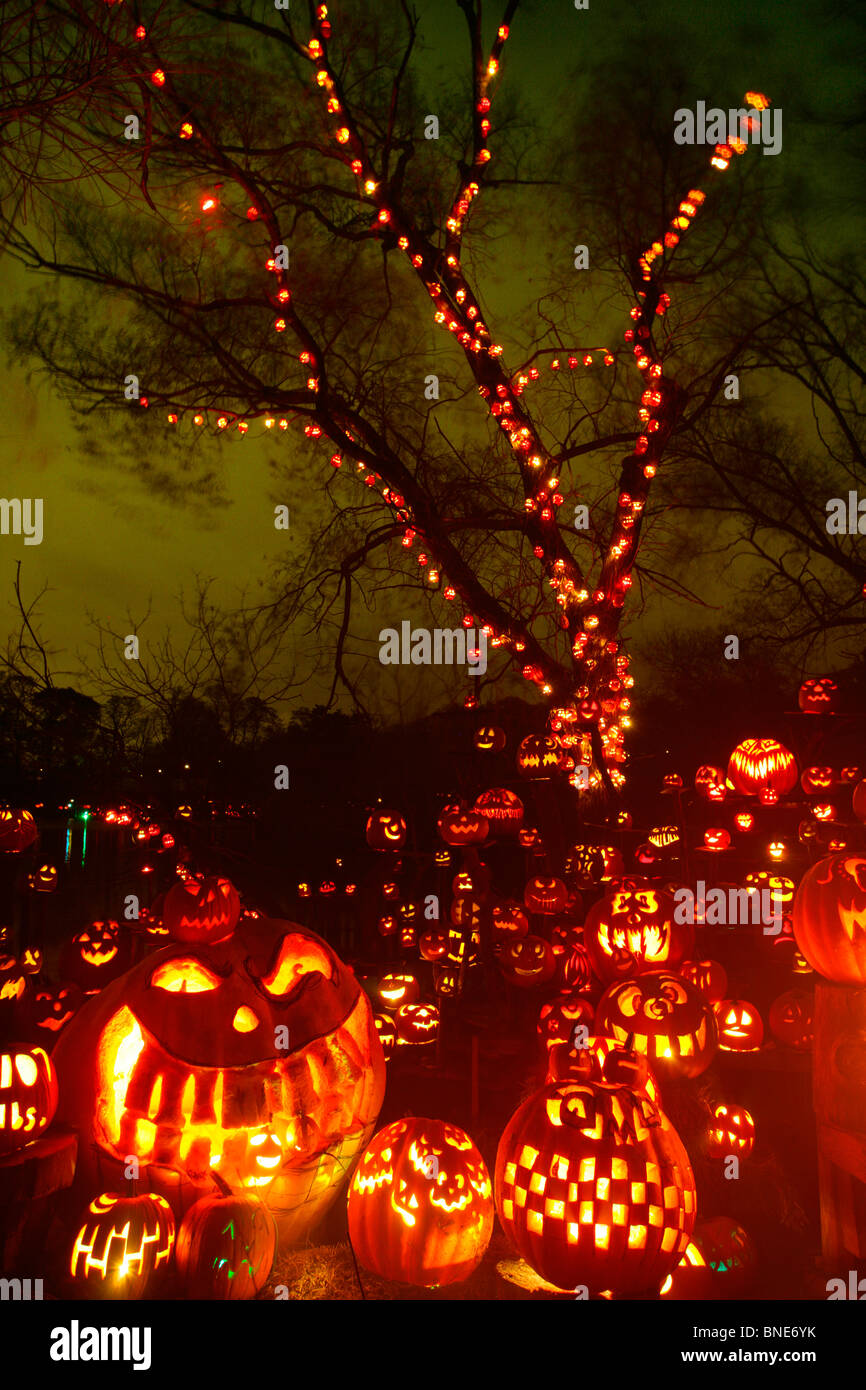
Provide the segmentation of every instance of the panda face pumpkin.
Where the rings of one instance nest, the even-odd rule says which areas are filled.
[[[650,1066],[662,1073],[691,1077],[698,1075],[711,1064],[717,1048],[717,1031],[711,1008],[696,988],[678,976],[660,972],[612,984],[599,1002],[596,1017],[597,1033],[608,1035],[647,1057]]]

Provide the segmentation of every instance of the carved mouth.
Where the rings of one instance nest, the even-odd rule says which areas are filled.
[[[198,1182],[213,1168],[236,1186],[264,1188],[285,1172],[303,1165],[361,1126],[370,1083],[363,1059],[368,1022],[361,996],[349,1016],[333,1033],[283,1057],[235,1067],[194,1067],[170,1055],[127,1006],[121,1006],[104,1028],[98,1045],[95,1132],[98,1142],[120,1160],[132,1152],[142,1161],[179,1169]],[[266,1139],[270,1141],[266,1154],[257,1152]],[[273,1152],[278,1143],[281,1157]]]

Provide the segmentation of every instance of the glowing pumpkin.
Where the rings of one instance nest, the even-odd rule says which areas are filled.
[[[187,1210],[181,1222],[177,1235],[176,1264],[184,1284],[185,1297],[195,1299],[243,1300],[253,1298],[266,1284],[273,1265],[277,1240],[276,1224],[266,1206],[255,1196],[248,1194],[236,1195],[217,1177],[220,1192],[202,1197]]]
[[[744,794],[757,794],[767,789],[779,796],[788,793],[798,784],[798,770],[794,755],[775,739],[746,739],[737,746],[731,755],[728,766],[728,778],[736,790]]]
[[[785,992],[776,998],[770,1007],[769,1020],[771,1032],[779,1041],[800,1051],[809,1050],[814,1042],[814,1008],[812,995],[801,989],[794,989]]]
[[[58,1089],[55,1068],[45,1050],[39,1046],[22,1046],[0,1052],[0,1154],[6,1154],[22,1148],[41,1135],[51,1122],[57,1109]]]
[[[38,837],[38,828],[31,813],[26,809],[0,808],[0,853],[20,853],[30,847]]]
[[[803,681],[800,687],[798,698],[800,710],[806,713],[816,713],[825,714],[833,711],[838,697],[838,685],[831,677],[809,678]]]
[[[679,923],[674,920],[674,902],[670,895],[646,880],[627,878],[612,886],[604,897],[587,914],[584,929],[584,939],[594,970],[603,982],[653,970],[675,968],[690,956],[694,946],[694,926],[687,922]]]
[[[389,810],[375,810],[368,818],[365,831],[367,844],[376,851],[398,849],[405,843],[407,828],[405,819],[399,813]]]
[[[363,1266],[388,1279],[427,1288],[449,1285],[467,1279],[481,1262],[493,1232],[493,1205],[491,1179],[478,1149],[462,1129],[437,1119],[411,1117],[396,1121],[378,1133],[362,1155],[351,1184],[348,1206],[349,1235],[356,1257]]]
[[[77,1292],[91,1298],[133,1300],[143,1297],[155,1273],[168,1264],[174,1244],[175,1228],[173,1213],[165,1198],[158,1194],[125,1196],[105,1192],[90,1203],[73,1245],[69,1269]]]
[[[163,911],[163,920],[169,934],[175,941],[192,943],[203,942],[217,943],[232,935],[240,915],[240,900],[237,891],[228,879],[220,877],[207,877],[201,880],[189,878],[173,886],[166,895]]]
[[[542,938],[534,935],[527,935],[503,945],[499,955],[499,961],[503,973],[510,982],[524,988],[539,987],[552,979],[556,968],[556,960],[551,945]]]
[[[489,751],[498,752],[505,746],[506,738],[504,731],[496,726],[483,724],[476,729],[474,737],[475,747],[480,751]]]
[[[755,1125],[751,1114],[743,1107],[731,1104],[720,1104],[715,1107],[709,1129],[708,1153],[710,1157],[723,1159],[731,1155],[746,1159],[752,1151],[755,1143]]]
[[[599,1002],[596,1013],[596,1032],[613,1038],[647,1057],[651,1067],[660,1073],[694,1077],[704,1071],[712,1062],[718,1043],[717,1031],[712,1009],[697,989],[678,976],[659,972],[611,984]]]
[[[800,882],[793,904],[794,932],[798,947],[812,967],[827,979],[843,984],[860,985],[866,983],[866,857],[841,854],[821,860],[810,868]]]
[[[561,1290],[585,1286],[591,1294],[654,1292],[675,1267],[688,1245],[695,1219],[696,1201],[694,1179],[686,1150],[662,1111],[646,1096],[627,1087],[588,1081],[567,1080],[547,1084],[524,1102],[509,1121],[498,1148],[495,1172],[496,1207],[504,1232],[517,1253],[543,1278]]]
[[[385,1066],[369,1002],[352,973],[321,938],[294,923],[245,917],[226,941],[193,946],[174,943],[154,952],[100,993],[62,1032],[54,1054],[60,1081],[62,1118],[82,1133],[78,1165],[121,1175],[128,1154],[136,1156],[151,1186],[164,1186],[186,1205],[212,1189],[211,1172],[218,1171],[234,1190],[257,1189],[277,1217],[284,1240],[302,1236],[338,1194],[347,1166],[367,1141],[384,1094]],[[95,1065],[82,1068],[81,1057],[94,1057]]]
[[[555,775],[563,765],[563,752],[557,740],[553,736],[532,734],[523,739],[518,748],[516,757],[517,769],[524,778],[536,780],[547,779]]]
[[[743,1052],[754,1052],[759,1051],[763,1041],[763,1023],[759,1012],[753,1004],[740,999],[725,999],[713,1005],[718,1027],[719,1047],[722,1051]]]
[[[445,843],[457,847],[481,842],[487,838],[489,831],[488,820],[482,815],[454,805],[443,809],[437,822],[438,833]]]
[[[474,804],[474,810],[485,818],[491,831],[499,835],[516,835],[523,821],[524,811],[523,802],[516,794],[505,788],[492,788],[480,794]]]

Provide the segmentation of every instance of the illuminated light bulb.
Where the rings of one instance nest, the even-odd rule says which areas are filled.
[[[311,58],[318,58],[321,56],[322,50],[321,44],[318,39],[312,38],[308,46],[308,51]]]
[[[403,250],[407,250],[409,244],[407,236],[401,236],[398,240],[398,245],[399,249]]]
[[[389,223],[391,219],[391,215],[387,208],[379,211],[377,220],[381,224],[385,225]]]
[[[343,459],[339,453],[336,453],[331,456],[330,461],[332,467],[337,468],[342,466]]]
[[[142,396],[139,403],[141,408],[148,408],[149,404],[149,400],[146,396]]]
[[[285,331],[287,325],[285,319],[280,318],[275,321],[274,326],[275,330],[281,333]]]
[[[452,586],[447,586],[443,592],[443,598],[450,601],[456,598],[456,591]]]
[[[729,164],[729,160],[716,155],[710,161],[712,166],[722,171],[726,170]]]
[[[750,108],[760,111],[767,110],[770,104],[769,99],[764,94],[750,91],[745,93],[745,99]]]
[[[339,101],[336,97],[331,97],[327,103],[327,111],[331,114],[338,114],[341,109]]]
[[[507,39],[509,32],[509,27],[506,25],[501,25],[498,29],[498,36],[500,40],[504,41]],[[747,100],[749,95],[747,94]]]
[[[311,376],[307,378],[306,386],[309,391],[314,392],[318,391],[318,378]]]
[[[213,211],[218,205],[216,198],[211,195],[204,195],[200,201],[200,207],[203,212]]]
[[[278,302],[283,303],[287,303],[291,297],[288,289],[283,288],[278,292],[277,297]]]
[[[494,76],[498,71],[498,62],[495,58],[491,58],[488,63],[487,68],[487,72],[488,76]]]
[[[158,69],[151,73],[151,80],[154,85],[158,87],[165,85],[166,79],[166,75],[162,69]]]
[[[245,421],[240,421],[237,426],[238,430],[241,434],[245,434],[248,431],[249,427],[248,423]]]
[[[281,418],[278,423],[279,428],[284,431],[288,428],[288,422],[286,418]]]
[[[275,423],[275,419],[273,417],[269,417],[264,420],[265,429],[269,429],[273,427]]]
[[[480,150],[476,159],[476,163],[483,164],[489,162],[492,157],[491,150],[484,148]]]
[[[323,86],[327,85],[330,81],[329,73],[325,70],[319,70],[316,74],[316,81],[318,85]]]
[[[671,249],[678,245],[680,238],[678,234],[671,232],[665,234],[664,242],[667,248]]]
[[[657,466],[654,464],[648,464],[643,468],[644,475],[647,479],[651,479],[655,477],[657,472]]]
[[[377,182],[372,179],[367,179],[364,184],[364,190],[366,194],[371,195],[375,192],[378,186]]]
[[[604,364],[608,366],[613,365],[615,360],[613,355],[607,353],[604,358]]]

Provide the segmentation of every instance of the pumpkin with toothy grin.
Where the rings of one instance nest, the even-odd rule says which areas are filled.
[[[214,1169],[236,1190],[255,1189],[293,1236],[303,1233],[335,1196],[353,1158],[368,1140],[383,1098],[385,1067],[370,1005],[353,974],[320,937],[290,922],[244,918],[235,933],[223,942],[198,945],[174,943],[154,953],[108,987],[68,1025],[55,1053],[66,1120],[81,1130],[101,1167],[109,1157],[123,1164],[131,1154],[148,1170],[146,1180],[200,1195]]]

